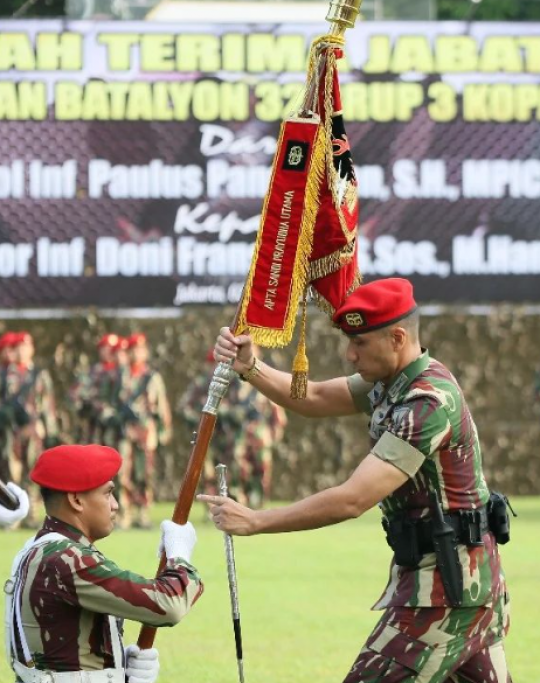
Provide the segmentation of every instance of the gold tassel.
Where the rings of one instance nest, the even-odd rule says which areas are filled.
[[[293,363],[293,367],[290,396],[294,399],[305,399],[307,394],[309,363],[306,351],[306,325],[307,303],[307,288],[305,289],[302,304],[302,315],[299,340],[295,357]]]

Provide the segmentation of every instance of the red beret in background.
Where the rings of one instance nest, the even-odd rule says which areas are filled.
[[[24,331],[13,333],[12,346],[17,346],[21,344],[33,341],[32,335],[28,332]]]
[[[31,480],[42,487],[65,492],[83,492],[99,487],[112,479],[118,472],[123,462],[119,452],[109,446],[93,445],[62,445],[44,451],[39,457],[30,474]]]
[[[104,346],[107,346],[111,348],[115,348],[118,345],[119,339],[118,335],[109,333],[102,336],[98,342],[97,347],[100,348]]]
[[[146,345],[147,342],[146,335],[141,333],[135,333],[127,338],[128,344],[128,348],[133,348],[131,347]]]
[[[0,350],[4,348],[13,347],[15,344],[17,333],[11,332],[5,332],[0,338]]]
[[[385,327],[399,321],[416,310],[417,305],[414,299],[412,285],[408,280],[401,278],[388,278],[371,282],[360,286],[350,294],[336,311],[333,317],[334,323],[344,332],[348,335],[357,335]]]

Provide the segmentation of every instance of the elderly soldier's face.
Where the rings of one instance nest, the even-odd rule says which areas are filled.
[[[110,481],[99,487],[83,493],[78,494],[81,502],[84,507],[81,517],[81,520],[86,528],[82,529],[90,540],[95,541],[110,535],[114,527],[114,522],[118,508],[118,504],[114,496],[114,483]]]
[[[384,328],[348,338],[349,342],[346,353],[346,358],[365,381],[374,383],[378,381],[388,382],[399,371],[399,348],[393,335],[392,329]]]

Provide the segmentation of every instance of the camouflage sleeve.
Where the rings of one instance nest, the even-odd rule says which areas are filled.
[[[47,435],[50,437],[56,437],[58,430],[56,404],[54,394],[54,389],[52,379],[48,371],[42,369],[39,374],[38,383],[38,388],[36,400],[38,412],[44,422]]]
[[[373,385],[365,381],[359,373],[346,377],[349,390],[353,399],[354,404],[358,411],[368,414],[371,414],[371,405],[368,398],[369,393],[373,387]]]
[[[61,554],[61,560],[64,564],[62,572],[65,578],[65,585],[72,585],[74,589],[67,599],[87,610],[132,620],[156,627],[171,626],[177,623],[185,616],[202,593],[203,584],[195,568],[181,559],[169,560],[165,569],[154,579],[148,579],[135,573],[120,568],[113,562],[105,558],[96,549],[72,545]]]
[[[411,477],[415,475],[426,458],[431,458],[449,441],[451,434],[451,426],[445,409],[435,397],[429,396],[421,396],[395,408],[391,416],[390,423],[387,430],[372,449],[372,453],[380,458],[393,464]]]
[[[166,388],[163,378],[160,373],[155,372],[150,382],[149,391],[151,404],[155,407],[155,413],[159,422],[160,442],[166,443],[170,440],[172,433],[172,418],[170,406],[167,396]]]

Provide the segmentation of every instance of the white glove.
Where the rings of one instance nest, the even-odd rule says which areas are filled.
[[[168,520],[161,522],[162,535],[158,551],[159,557],[165,551],[167,559],[177,558],[181,558],[190,563],[193,550],[197,541],[196,533],[192,524],[188,522],[184,525],[180,525]]]
[[[7,526],[15,523],[26,517],[29,511],[29,499],[27,493],[14,483],[8,483],[7,487],[15,496],[19,501],[19,507],[15,510],[9,510],[1,505],[0,506],[0,525]]]
[[[134,644],[128,646],[125,650],[125,672],[128,683],[156,683],[159,672],[159,663],[158,650],[154,648],[142,650]]]

